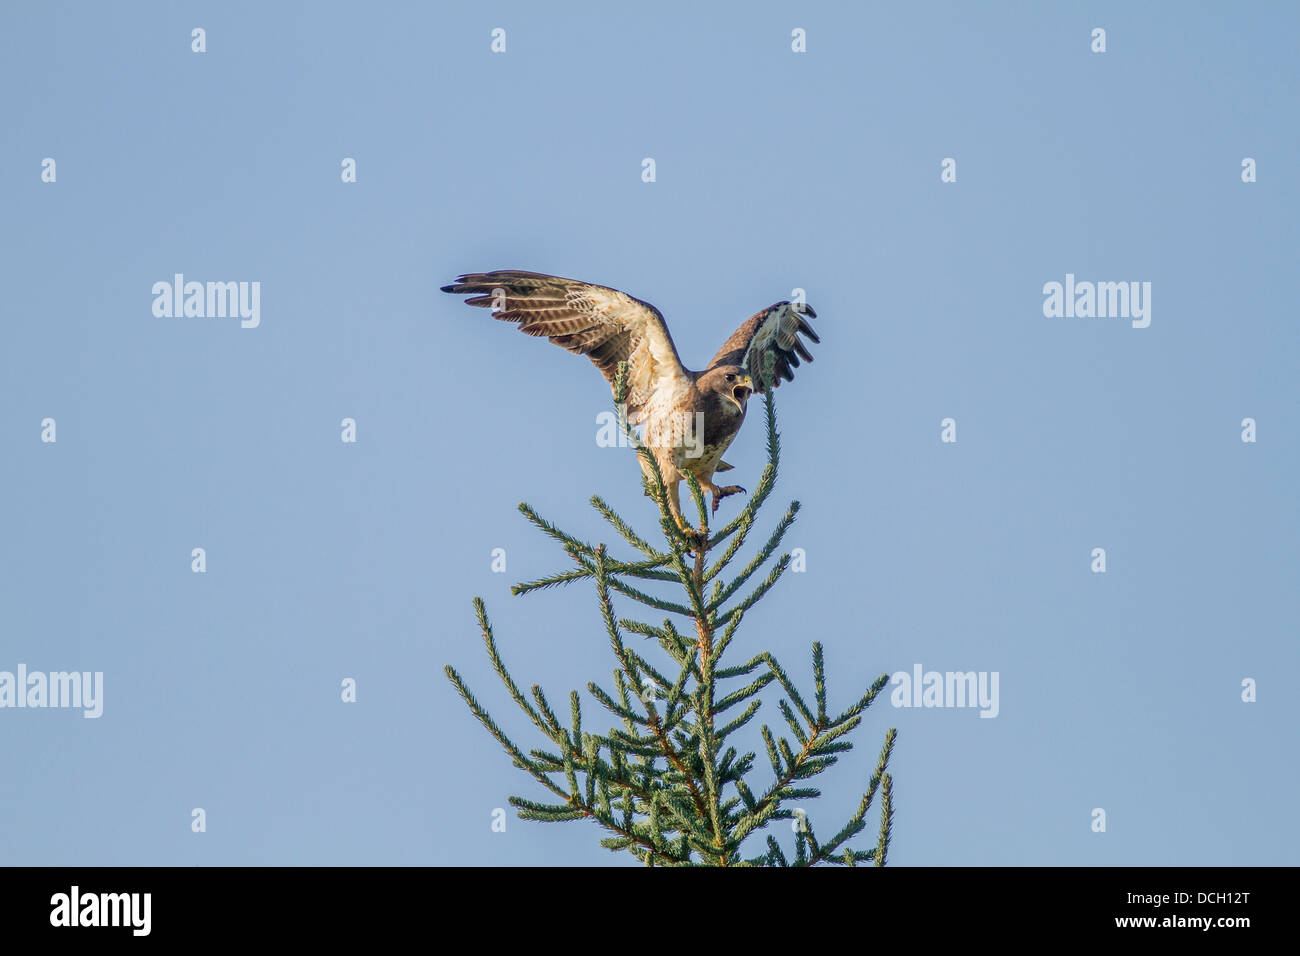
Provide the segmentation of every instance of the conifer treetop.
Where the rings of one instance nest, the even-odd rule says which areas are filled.
[[[616,557],[605,544],[583,542],[521,503],[522,515],[565,550],[573,567],[511,588],[516,596],[588,580],[594,585],[597,610],[615,662],[611,684],[587,683],[588,694],[613,724],[603,732],[584,725],[581,696],[570,690],[568,722],[562,723],[540,685],[523,692],[500,655],[484,602],[475,597],[474,607],[489,659],[511,699],[541,733],[542,745],[525,750],[506,734],[450,664],[445,671],[470,710],[519,767],[541,786],[545,799],[509,798],[521,819],[551,822],[590,820],[605,832],[600,844],[611,850],[630,853],[647,865],[885,865],[892,832],[893,796],[889,766],[897,731],[889,729],[856,811],[833,835],[819,836],[802,804],[822,794],[808,782],[830,768],[854,745],[847,739],[888,681],[883,673],[842,712],[829,711],[822,642],[812,643],[812,698],[801,693],[772,653],[762,650],[739,664],[723,663],[744,619],[790,567],[791,555],[776,553],[799,512],[799,502],[792,502],[769,536],[738,572],[734,567],[775,485],[781,451],[772,390],[764,394],[768,460],[754,493],[735,518],[715,533],[698,480],[686,477],[701,523],[694,535],[679,528],[670,511],[665,486],[654,457],[620,417],[620,426],[647,466],[646,493],[658,504],[660,541],[638,533],[599,495],[590,502],[633,553]],[[758,730],[770,767],[770,777],[755,784],[757,755],[740,738],[774,690],[783,728],[761,724]],[[659,624],[618,615],[615,599],[666,614]],[[879,796],[879,822],[868,846],[858,842]],[[619,366],[615,386],[615,410],[622,410],[627,366]],[[777,839],[779,821],[790,821],[793,853]],[[655,642],[663,654],[649,655],[645,638]]]

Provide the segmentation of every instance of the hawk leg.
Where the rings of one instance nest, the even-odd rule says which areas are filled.
[[[707,540],[701,531],[686,523],[680,514],[674,514],[675,522],[685,544],[685,552],[689,555],[698,551]]]
[[[679,492],[681,487],[678,482],[671,482],[668,487],[668,500],[670,512],[678,528],[690,546],[688,551],[694,551],[703,539],[701,532],[687,523],[681,513]]]

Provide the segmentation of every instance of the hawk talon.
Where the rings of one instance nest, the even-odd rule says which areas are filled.
[[[698,551],[707,540],[702,531],[691,527],[679,525],[679,530],[684,539],[686,547],[685,550],[687,554],[692,554]]]
[[[743,494],[747,493],[745,488],[735,485],[718,488],[714,491],[712,499],[712,513],[716,514],[718,510],[721,500],[733,494]]]

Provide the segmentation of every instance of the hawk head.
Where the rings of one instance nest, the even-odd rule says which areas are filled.
[[[747,400],[754,390],[754,384],[749,374],[743,367],[735,365],[724,365],[712,368],[703,373],[697,381],[697,388],[701,394],[717,393],[719,404],[724,409],[734,409],[743,415]]]

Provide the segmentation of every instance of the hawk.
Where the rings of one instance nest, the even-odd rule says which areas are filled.
[[[710,495],[714,514],[722,499],[745,490],[737,486],[718,487],[713,481],[714,474],[733,468],[721,458],[743,424],[748,398],[793,379],[793,369],[813,358],[799,334],[816,343],[820,340],[806,319],[817,316],[810,306],[781,301],[753,315],[735,331],[702,372],[684,368],[662,314],[654,306],[615,289],[560,277],[517,270],[465,274],[440,291],[469,297],[465,304],[492,309],[493,318],[516,323],[523,333],[544,338],[574,353],[589,357],[613,389],[619,363],[627,362],[625,397],[628,423],[645,426],[644,444],[654,456],[665,484],[670,510],[679,527],[690,535],[680,513],[679,485],[686,475],[692,475]],[[648,465],[642,461],[643,471],[650,477]]]

